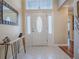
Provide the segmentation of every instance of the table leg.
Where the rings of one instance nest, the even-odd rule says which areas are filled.
[[[5,59],[7,59],[8,50],[8,46],[10,45],[5,45]]]
[[[12,44],[11,43],[11,48],[13,59],[14,59],[14,49]]]
[[[18,46],[17,48],[17,42],[15,42],[14,44],[13,42],[14,48],[14,59],[17,59],[18,49],[17,50]]]
[[[24,37],[22,41],[23,41],[24,52],[26,53],[26,49],[25,40]]]

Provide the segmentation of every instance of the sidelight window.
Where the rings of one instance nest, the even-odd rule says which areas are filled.
[[[27,28],[26,26],[27,30],[27,33],[30,34],[31,34],[31,22],[30,24],[31,20],[30,22],[30,16],[27,16],[27,22],[26,20]]]
[[[52,16],[48,16],[48,33],[51,34],[52,34]]]

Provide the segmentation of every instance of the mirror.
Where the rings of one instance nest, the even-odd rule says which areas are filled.
[[[0,2],[0,6],[2,6],[2,8],[0,8],[2,12],[0,12],[2,16],[0,16],[1,17],[0,22],[2,24],[15,25],[19,24],[18,23],[18,13],[14,8],[4,1],[2,1],[2,5]]]

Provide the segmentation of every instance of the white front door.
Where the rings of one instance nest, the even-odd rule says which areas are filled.
[[[31,36],[31,44],[34,45],[48,45],[48,22],[46,16],[46,14],[44,13],[38,12],[36,13],[32,13],[31,18],[31,33],[32,31]]]
[[[34,11],[27,11],[27,19],[26,23],[27,27],[26,28],[27,32],[25,32],[29,34],[27,34],[27,38],[26,42],[27,40],[27,45],[53,45],[54,43],[54,29],[53,31],[54,27],[53,24],[54,26],[52,15],[50,11],[50,13],[48,12]]]

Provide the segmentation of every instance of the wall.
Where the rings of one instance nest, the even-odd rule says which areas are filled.
[[[19,19],[18,20],[19,24],[17,26],[11,25],[6,25],[0,24],[0,41],[6,36],[8,36],[11,40],[15,40],[18,36],[21,31],[21,11],[20,13],[21,9],[21,0],[5,0],[5,1],[15,8],[19,13],[19,18],[18,16]],[[3,59],[4,57],[3,53],[4,55],[3,50],[4,50],[0,45],[0,50],[1,56],[0,54],[0,59]],[[9,59],[11,56],[8,58]]]
[[[68,12],[68,8],[64,7],[63,7],[59,10],[54,11],[54,36],[55,44],[67,44],[67,24]]]
[[[77,24],[74,22],[74,50],[75,54],[74,52],[75,58],[75,59],[79,59],[79,30],[78,32],[75,25]],[[79,0],[74,0],[74,21],[78,19],[76,19],[77,13],[77,1],[79,1]]]

